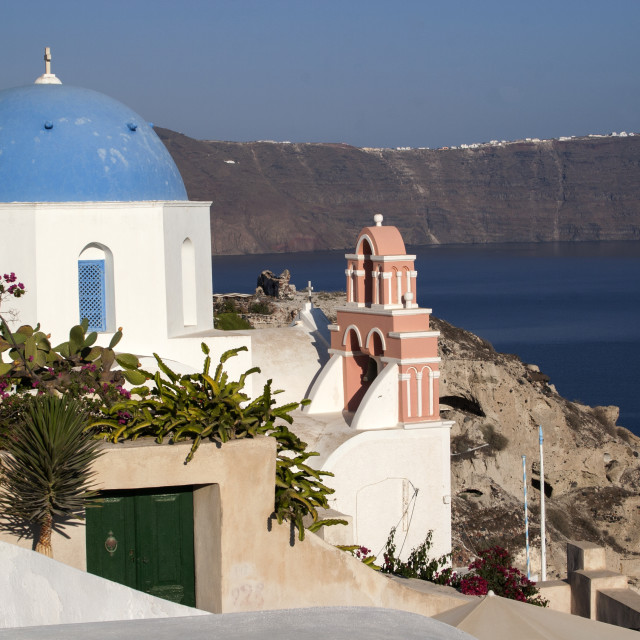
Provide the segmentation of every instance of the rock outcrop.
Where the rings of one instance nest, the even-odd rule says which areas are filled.
[[[269,270],[262,271],[257,280],[256,296],[263,295],[280,299],[291,299],[296,291],[296,286],[290,283],[291,273],[287,270],[277,276]]]
[[[590,407],[570,402],[558,394],[538,367],[521,362],[517,356],[497,353],[489,343],[472,334],[432,317],[433,328],[441,331],[440,350],[442,358],[440,388],[442,414],[456,423],[452,429],[453,541],[461,550],[457,559],[460,564],[480,548],[498,543],[524,558],[524,528],[522,455],[526,456],[531,542],[538,553],[540,536],[540,476],[538,426],[542,424],[544,435],[544,488],[546,497],[549,574],[565,575],[565,543],[568,539],[587,540],[606,547],[609,566],[631,575],[640,575],[640,457],[640,439],[624,428],[616,426],[617,407]],[[539,571],[539,556],[534,556],[533,569]]]
[[[562,140],[528,141],[463,149],[431,150],[360,149],[343,144],[288,144],[261,142],[241,143],[195,140],[171,131],[156,129],[179,167],[191,200],[212,200],[211,219],[213,249],[216,254],[282,252],[348,248],[361,228],[371,223],[372,213],[380,213],[400,230],[407,244],[619,240],[640,240],[640,136],[580,138]]]

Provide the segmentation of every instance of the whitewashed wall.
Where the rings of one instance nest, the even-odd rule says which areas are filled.
[[[327,478],[326,483],[337,491],[330,498],[332,509],[354,516],[355,543],[364,545],[376,553],[382,550],[391,527],[398,526],[395,540],[399,548],[404,543],[402,555],[405,559],[410,551],[424,540],[429,530],[434,530],[431,558],[451,552],[451,539],[449,423],[431,423],[435,425],[418,429],[395,429],[363,432],[344,443],[329,456],[322,468],[335,474],[334,478]],[[411,500],[415,489],[419,490],[416,499]]]
[[[0,272],[15,271],[28,290],[27,295],[6,305],[19,311],[19,323],[41,324],[42,330],[52,334],[53,345],[68,340],[68,330],[79,321],[78,274],[77,260],[89,245],[100,245],[109,249],[113,257],[114,312],[111,329],[99,337],[98,344],[107,344],[114,330],[122,326],[125,334],[117,349],[141,355],[157,353],[200,370],[204,358],[200,346],[202,340],[211,346],[214,361],[227,349],[250,345],[250,336],[234,336],[213,330],[211,246],[208,202],[186,202],[118,202],[20,203],[0,205]],[[187,236],[193,242],[195,254],[197,324],[185,327],[183,319],[182,243]],[[246,353],[228,362],[228,368],[233,376],[251,367],[251,357]]]

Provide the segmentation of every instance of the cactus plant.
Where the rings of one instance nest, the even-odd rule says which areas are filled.
[[[35,328],[25,324],[12,333],[7,323],[0,317],[0,376],[14,379],[17,387],[38,388],[42,390],[63,392],[83,380],[84,394],[96,394],[108,403],[110,389],[120,387],[127,381],[133,384],[142,384],[147,377],[138,370],[139,363],[136,357],[127,353],[115,354],[114,348],[122,337],[122,329],[118,329],[112,338],[108,347],[94,346],[98,335],[94,332],[87,334],[88,323],[85,318],[82,323],[71,328],[68,340],[52,348],[48,335],[41,332],[39,324]],[[115,363],[123,369],[113,369]],[[3,358],[6,353],[8,361]]]
[[[202,374],[177,375],[154,353],[160,371],[153,376],[146,374],[153,383],[152,387],[141,387],[131,390],[140,398],[124,399],[104,409],[104,416],[92,422],[91,427],[100,429],[96,436],[114,442],[142,437],[154,437],[159,444],[168,439],[171,443],[190,438],[193,444],[184,464],[191,460],[203,439],[209,439],[222,444],[230,440],[267,435],[277,440],[274,516],[280,524],[285,520],[292,522],[299,532],[300,539],[304,539],[303,517],[309,513],[314,521],[309,530],[315,530],[326,524],[345,523],[338,520],[318,520],[317,508],[328,508],[327,496],[334,492],[322,483],[322,477],[333,474],[315,470],[307,464],[308,458],[319,454],[305,450],[307,445],[288,429],[285,423],[291,424],[293,420],[290,414],[301,403],[291,403],[277,407],[269,379],[261,395],[252,400],[243,392],[246,377],[260,370],[253,368],[241,375],[237,381],[231,381],[223,366],[227,360],[247,348],[243,347],[225,352],[215,370],[211,373],[211,359],[208,347],[203,342],[202,347],[205,357]]]

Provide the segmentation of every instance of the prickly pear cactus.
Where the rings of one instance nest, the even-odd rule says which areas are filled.
[[[4,320],[0,318],[0,379],[10,380],[16,391],[23,389],[37,389],[42,392],[60,392],[73,391],[80,396],[99,396],[107,405],[119,396],[126,381],[135,384],[142,384],[147,378],[139,369],[139,362],[134,355],[123,353],[118,354],[113,350],[123,336],[121,328],[113,336],[108,347],[96,346],[97,332],[87,334],[88,324],[86,320],[70,329],[69,340],[54,347],[51,346],[50,335],[40,330],[40,326],[23,325],[13,332]]]

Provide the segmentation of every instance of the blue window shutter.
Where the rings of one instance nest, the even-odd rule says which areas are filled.
[[[89,324],[88,331],[106,332],[106,313],[105,260],[78,260],[80,321],[87,317]]]

